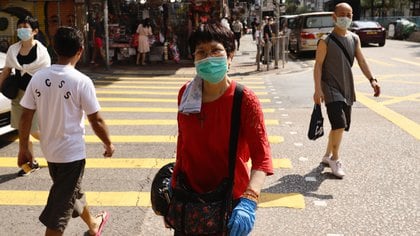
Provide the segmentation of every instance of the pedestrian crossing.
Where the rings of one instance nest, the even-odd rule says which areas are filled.
[[[108,76],[94,81],[98,99],[101,105],[101,111],[107,124],[110,128],[111,140],[120,146],[126,144],[137,144],[138,153],[144,154],[148,152],[148,144],[159,145],[169,144],[173,149],[176,145],[177,137],[176,133],[165,134],[166,130],[159,127],[169,127],[176,130],[177,97],[179,88],[189,79],[181,77],[126,77]],[[175,160],[174,158],[152,157],[147,156],[135,157],[127,151],[119,149],[119,157],[106,159],[98,157],[87,157],[86,168],[92,171],[104,169],[135,169],[139,171],[155,171],[162,166]],[[86,189],[87,197],[91,206],[132,207],[150,207],[150,192],[115,191],[90,191]],[[0,189],[0,205],[33,206],[44,206],[49,191],[41,190]],[[269,119],[270,115],[276,112],[275,108],[270,108],[271,99],[267,97],[268,93],[263,79],[259,77],[233,78],[251,88],[259,98],[266,118],[265,122],[268,127],[276,127],[282,122],[277,119]],[[271,207],[305,208],[305,203],[303,195],[298,193],[268,193],[262,193],[259,207]],[[273,157],[273,165],[275,169],[289,169],[293,167],[290,159],[281,157]],[[16,157],[1,157],[0,168],[16,168]],[[282,144],[284,137],[269,132],[269,139],[270,145]],[[85,138],[89,150],[89,144],[101,143],[99,139],[89,130]],[[37,158],[42,168],[48,166],[44,158]],[[148,128],[147,134],[138,132],[137,126]],[[112,130],[124,128],[124,132],[113,133]],[[16,140],[7,140],[16,143]],[[27,198],[29,193],[32,198]]]
[[[86,198],[89,199],[89,206],[93,206],[124,207],[151,207],[150,196],[150,192],[136,192],[132,191],[126,192],[92,192],[86,191]],[[35,206],[44,206],[48,197],[48,191],[36,191],[14,190],[0,190],[0,205]],[[273,205],[281,207],[304,208],[302,195],[294,193],[284,194],[262,193],[260,199],[259,207],[273,207]],[[32,196],[29,199],[28,195]]]

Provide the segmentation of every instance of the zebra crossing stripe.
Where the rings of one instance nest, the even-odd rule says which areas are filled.
[[[95,87],[98,89],[109,88],[116,89],[114,88],[123,89],[148,89],[165,90],[163,91],[172,90],[178,90],[182,87],[180,86],[163,86],[155,85],[157,86],[133,85],[118,85],[107,83],[101,83],[95,82]],[[253,90],[260,89],[266,89],[266,87],[265,86],[249,85],[247,87]]]
[[[149,95],[168,96],[176,96],[178,95],[178,91],[169,92],[167,91],[158,91],[152,92],[154,91],[130,90],[118,90],[112,89],[113,87],[110,89],[98,89],[96,90],[96,94],[114,94],[133,95]],[[258,96],[264,95],[268,95],[268,92],[254,91],[254,93]]]
[[[98,101],[103,102],[143,102],[162,103],[172,103],[176,104],[177,103],[177,99],[173,99],[153,98],[141,98],[115,97],[98,97]],[[260,103],[269,103],[272,101],[269,99],[259,99]]]
[[[114,80],[97,80],[93,83],[98,84],[111,84],[109,83],[116,84],[128,84],[147,85],[177,85],[181,86],[186,82],[182,81],[149,81],[141,80],[143,81],[118,80],[112,79]],[[240,83],[242,83],[245,85],[259,85],[264,84],[264,81],[244,81]]]
[[[151,107],[102,107],[100,111],[103,112],[147,112],[166,113],[177,113],[179,109],[175,108]],[[264,108],[262,109],[263,113],[274,113],[276,109],[270,108]]]
[[[177,141],[177,137],[174,135],[175,136],[163,135],[116,135],[112,136],[111,134],[111,139],[113,143],[168,143],[174,143]],[[268,141],[272,144],[276,144],[280,143],[284,141],[284,138],[281,136],[268,136]],[[85,142],[90,143],[98,143],[102,141],[97,137],[98,136],[93,135],[86,135],[85,138]]]
[[[86,160],[86,168],[99,169],[153,169],[160,168],[168,163],[175,162],[175,158],[118,158],[120,157],[112,158],[92,158],[88,157]],[[292,165],[290,159],[284,158],[272,158],[273,168],[278,169],[288,169],[292,168]],[[0,160],[0,167],[11,168],[17,167],[17,162],[16,157],[2,157]],[[47,161],[42,157],[37,157],[37,160],[41,168],[47,167]],[[248,166],[251,167],[251,162],[248,162]]]
[[[87,200],[90,206],[128,207],[151,207],[150,196],[150,192],[142,192],[128,191],[126,192],[85,192]],[[7,206],[45,206],[48,196],[48,191],[13,190],[0,190],[0,205]],[[267,208],[272,207],[284,207],[297,208],[301,209],[305,207],[305,204],[303,195],[298,193],[266,193],[262,192],[260,198],[259,207]]]
[[[149,125],[176,125],[178,120],[174,119],[117,119],[106,119],[106,124],[109,126],[128,126]],[[272,119],[268,119],[264,121],[266,126],[274,126],[279,125],[279,121],[277,120]],[[85,125],[89,125],[89,121],[85,120]]]

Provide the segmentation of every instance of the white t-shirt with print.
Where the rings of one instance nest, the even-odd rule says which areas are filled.
[[[59,65],[55,64],[48,68],[43,69],[34,74],[30,82],[20,103],[24,107],[33,110],[37,110],[38,121],[41,137],[40,144],[45,157],[48,162],[59,163],[66,163],[84,159],[86,155],[84,137],[85,132],[84,123],[84,114],[92,114],[100,110],[100,106],[97,100],[94,85],[90,78],[77,70],[73,66]]]

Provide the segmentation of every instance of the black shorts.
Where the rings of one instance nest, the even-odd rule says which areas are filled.
[[[344,102],[332,102],[327,104],[326,103],[327,112],[331,127],[332,130],[340,129],[344,128],[346,130],[344,131],[349,131],[351,120],[351,113],[352,107],[348,105]]]
[[[81,183],[85,167],[85,159],[68,163],[48,163],[49,172],[52,179],[53,183],[49,193],[47,204],[40,216],[39,219],[47,228],[63,232],[67,225],[71,217],[75,218],[81,215],[86,204],[85,194],[81,190]]]

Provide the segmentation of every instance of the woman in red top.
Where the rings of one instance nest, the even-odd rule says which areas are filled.
[[[193,80],[181,88],[178,97],[179,110],[178,117],[178,131],[177,156],[172,181],[172,187],[174,189],[177,177],[180,172],[184,173],[186,184],[199,193],[205,193],[213,190],[228,176],[230,125],[234,91],[237,83],[228,77],[227,72],[233,58],[235,50],[234,36],[232,32],[218,23],[205,24],[191,36],[191,47],[195,48],[194,59],[197,75]],[[234,208],[228,224],[230,235],[247,235],[252,230],[255,219],[255,212],[258,198],[266,176],[273,174],[271,155],[262,110],[257,96],[248,88],[244,86],[241,109],[241,116],[234,179],[233,198],[237,204]],[[250,158],[252,165],[250,171],[247,164]]]

